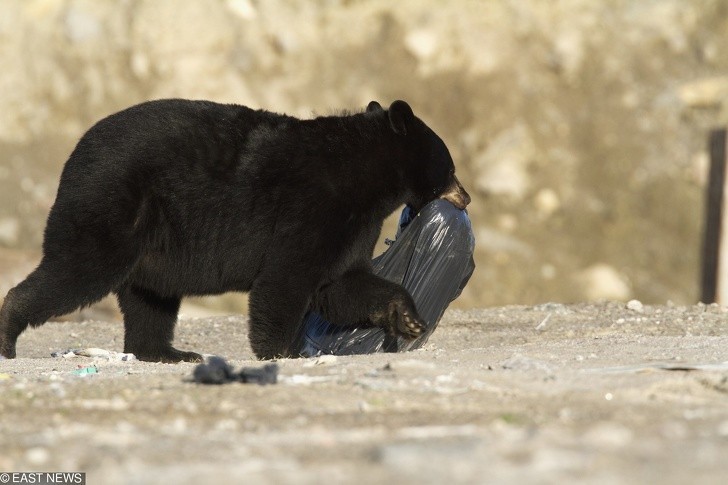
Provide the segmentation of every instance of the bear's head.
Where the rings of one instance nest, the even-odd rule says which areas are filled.
[[[408,193],[406,203],[417,211],[432,200],[439,198],[447,200],[460,209],[464,209],[472,200],[455,175],[455,167],[450,153],[442,139],[420,119],[415,116],[411,108],[406,102],[399,100],[392,103],[386,113],[390,127],[403,150],[399,154],[403,159],[397,161],[405,168]],[[367,107],[367,112],[385,112],[379,103],[372,101]]]

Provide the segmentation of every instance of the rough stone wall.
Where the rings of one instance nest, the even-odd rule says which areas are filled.
[[[656,302],[693,302],[698,296],[698,270],[706,167],[706,129],[728,121],[728,0],[619,0],[403,1],[165,0],[5,0],[0,5],[0,238],[3,260],[18,252],[39,251],[46,215],[53,201],[62,164],[80,135],[98,119],[138,101],[166,97],[201,98],[238,103],[306,117],[344,108],[358,109],[374,98],[384,103],[403,98],[448,142],[463,181],[475,197],[470,210],[477,231],[477,272],[459,302],[460,306],[633,297]]]

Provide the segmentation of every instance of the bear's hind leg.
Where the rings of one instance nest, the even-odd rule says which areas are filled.
[[[179,297],[163,297],[149,290],[127,284],[116,292],[119,305],[124,317],[125,334],[124,343],[124,353],[134,353],[139,360],[145,361],[174,363],[182,361],[193,362],[202,362],[202,355],[192,352],[181,351],[172,347],[174,331],[181,300]]]
[[[0,354],[7,358],[14,358],[16,354],[16,343],[19,336],[29,325],[35,327],[40,326],[48,320],[71,312],[80,307],[87,306],[99,300],[111,292],[120,281],[126,277],[127,265],[122,265],[117,268],[108,268],[104,271],[86,271],[84,267],[102,268],[103,265],[88,264],[91,257],[80,263],[44,258],[38,267],[25,280],[9,291],[0,310]]]

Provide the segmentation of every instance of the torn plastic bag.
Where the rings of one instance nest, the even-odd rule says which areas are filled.
[[[418,348],[425,344],[434,331],[446,308],[459,295],[471,276],[475,267],[473,258],[474,240],[471,224],[466,212],[455,208],[451,203],[441,199],[437,199],[426,205],[416,216],[409,207],[405,208],[400,218],[400,224],[396,239],[384,253],[372,261],[374,273],[388,280],[401,284],[412,296],[419,314],[426,323],[426,329],[420,337],[412,341],[389,335],[379,327],[341,326],[330,323],[317,313],[311,311],[304,319],[301,330],[291,348],[292,354],[307,357],[325,354],[343,355],[406,351]]]

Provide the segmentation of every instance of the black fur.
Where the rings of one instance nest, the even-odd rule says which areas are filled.
[[[455,186],[453,162],[442,140],[413,114],[408,104],[397,100],[387,111],[373,101],[364,113],[304,120],[239,106],[200,101],[162,100],[137,105],[101,120],[82,137],[63,169],[56,201],[47,220],[41,265],[8,294],[0,311],[0,354],[13,359],[18,336],[26,329],[96,301],[111,292],[116,294],[124,317],[125,335],[124,351],[133,353],[143,360],[161,361],[200,360],[198,353],[177,351],[171,344],[181,297],[233,291],[250,292],[250,343],[258,358],[284,356],[306,311],[313,307],[338,324],[377,324],[400,336],[416,337],[423,329],[410,295],[399,286],[372,275],[369,262],[384,219],[404,202],[418,208]]]

